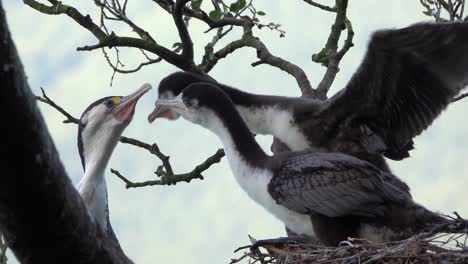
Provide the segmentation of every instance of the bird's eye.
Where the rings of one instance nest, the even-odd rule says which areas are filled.
[[[114,105],[114,101],[110,99],[108,101],[107,99],[104,103],[105,106],[109,108],[113,106]]]

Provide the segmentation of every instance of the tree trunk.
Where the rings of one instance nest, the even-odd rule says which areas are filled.
[[[2,140],[0,148],[1,161],[0,186],[0,232],[4,234],[7,244],[21,263],[132,263],[121,250],[118,244],[92,222],[85,206],[66,173],[28,84],[14,44],[11,38],[2,5],[0,0],[0,116]]]

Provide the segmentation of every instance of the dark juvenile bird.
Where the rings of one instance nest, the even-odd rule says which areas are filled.
[[[467,83],[468,79],[468,23],[447,23],[439,24],[428,23],[414,25],[400,29],[379,31],[373,34],[363,61],[344,89],[325,101],[303,98],[251,94],[186,72],[177,72],[168,76],[161,81],[159,87],[159,99],[175,98],[188,85],[197,82],[207,82],[215,84],[229,95],[249,128],[255,133],[272,135],[284,142],[291,150],[302,150],[311,148],[322,151],[339,152],[348,154],[370,162],[382,169],[389,171],[382,155],[398,161],[409,156],[409,152],[413,147],[413,138],[426,129]],[[177,114],[162,107],[156,109],[149,118],[163,117],[173,119],[178,118]]]
[[[78,147],[82,165],[84,170],[83,177],[76,187],[79,192],[88,209],[89,214],[93,220],[97,224],[105,231],[109,232],[115,238],[109,219],[107,192],[107,187],[104,175],[106,167],[114,149],[120,138],[123,131],[130,123],[133,117],[138,100],[147,92],[152,88],[149,84],[144,84],[141,88],[130,95],[124,97],[120,96],[111,96],[99,99],[90,105],[83,113],[79,121],[78,138]]]
[[[335,245],[348,237],[361,237],[375,241],[388,241],[405,238],[433,224],[445,222],[445,218],[424,208],[413,201],[406,184],[390,173],[385,172],[365,161],[340,153],[325,153],[313,151],[284,152],[269,156],[259,146],[228,95],[214,85],[206,83],[194,83],[185,88],[180,96],[174,99],[159,99],[155,108],[163,107],[182,116],[190,122],[201,125],[216,134],[222,141],[231,170],[238,183],[250,197],[283,222],[288,229],[299,235],[317,236],[325,245]]]

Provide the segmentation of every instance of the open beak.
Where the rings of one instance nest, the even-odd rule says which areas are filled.
[[[151,123],[157,118],[161,117],[166,118],[170,120],[174,120],[178,118],[182,115],[187,111],[187,109],[180,96],[173,99],[158,99],[155,104],[155,108],[150,114],[148,117],[148,122]]]
[[[121,121],[125,121],[130,119],[132,118],[135,111],[135,108],[138,101],[141,97],[151,89],[151,85],[146,83],[141,86],[138,90],[131,94],[125,97],[112,109],[112,113],[117,119]]]

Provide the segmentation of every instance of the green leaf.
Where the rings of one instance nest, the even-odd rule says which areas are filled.
[[[236,13],[246,6],[246,0],[239,0],[236,2],[231,4],[230,7],[230,11]]]
[[[257,13],[256,14],[260,16],[262,16],[266,15],[266,13],[262,11],[257,11]]]
[[[220,11],[214,10],[209,13],[209,17],[215,20],[219,20],[221,18],[222,14]]]

